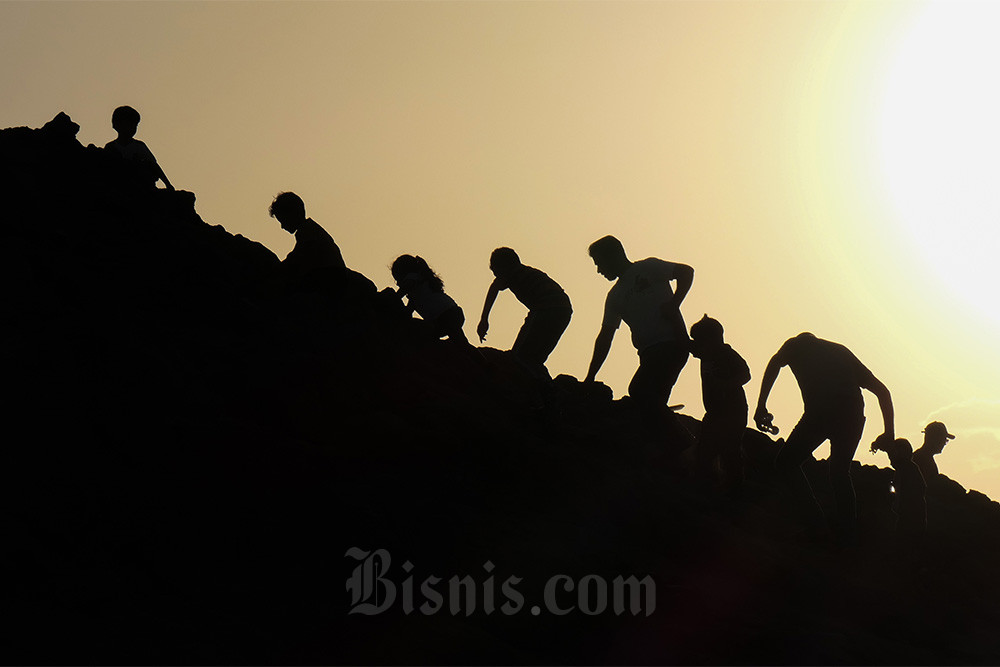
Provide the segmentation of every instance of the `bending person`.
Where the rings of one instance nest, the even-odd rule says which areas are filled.
[[[804,413],[778,454],[776,465],[789,481],[800,486],[802,495],[817,509],[817,504],[801,466],[814,450],[826,440],[830,441],[829,471],[836,501],[839,521],[837,526],[840,538],[852,539],[856,528],[856,503],[850,468],[865,425],[864,404],[861,389],[867,389],[877,397],[883,418],[884,432],[878,439],[890,441],[894,439],[894,419],[893,406],[889,390],[849,349],[840,344],[818,338],[810,333],[803,333],[787,340],[769,362],[764,373],[754,419],[759,431],[777,433],[766,405],[769,394],[782,367],[790,368],[799,386],[804,406]]]
[[[348,279],[348,272],[339,247],[331,236],[323,227],[307,216],[303,200],[294,192],[282,192],[275,197],[269,209],[270,216],[277,219],[282,229],[295,236],[295,246],[281,262],[283,278],[288,285],[298,287],[314,287],[324,291],[331,291],[342,287]]]
[[[390,272],[398,286],[397,293],[400,298],[407,297],[406,309],[410,317],[415,312],[429,325],[435,338],[446,338],[450,341],[454,341],[465,347],[472,347],[463,331],[465,319],[463,310],[444,290],[443,282],[421,256],[401,255],[391,265]]]
[[[494,249],[490,258],[490,268],[495,277],[488,290],[477,332],[481,342],[485,340],[489,327],[489,314],[500,291],[509,289],[514,295],[529,311],[511,349],[515,356],[534,372],[539,372],[548,379],[544,365],[570,322],[572,310],[569,298],[559,284],[540,270],[523,264],[514,250],[506,247]]]
[[[694,269],[688,265],[651,258],[633,262],[629,260],[620,241],[612,236],[606,236],[591,244],[589,252],[599,274],[614,283],[607,296],[602,324],[596,340],[585,382],[593,382],[610,351],[615,334],[623,320],[629,326],[633,343],[639,355],[639,366],[629,385],[628,394],[637,404],[652,428],[666,427],[675,449],[683,449],[693,444],[693,439],[667,405],[671,391],[689,356],[689,337],[679,308],[693,283]],[[676,292],[671,285],[671,281],[676,281]]]

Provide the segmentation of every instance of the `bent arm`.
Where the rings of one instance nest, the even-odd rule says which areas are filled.
[[[740,386],[747,384],[751,378],[751,373],[748,365],[742,357],[738,357],[737,368],[734,379],[739,382]]]
[[[674,294],[673,302],[676,308],[679,308],[684,299],[692,287],[694,275],[694,271],[693,267],[683,264],[677,264],[675,270],[675,279],[677,283],[677,287]]]
[[[870,391],[877,397],[884,424],[883,436],[890,441],[894,439],[894,409],[890,391],[884,384],[873,375],[869,374],[870,376],[862,387]]]

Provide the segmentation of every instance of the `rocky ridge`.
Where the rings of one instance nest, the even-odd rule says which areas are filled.
[[[486,370],[446,344],[431,339],[362,277],[344,298],[274,288],[279,261],[267,248],[199,218],[193,194],[135,190],[98,148],[78,143],[75,124],[62,113],[44,127],[0,129],[0,186],[5,204],[3,366],[9,387],[3,488],[10,511],[6,553],[7,661],[27,663],[153,663],[1000,664],[1000,504],[946,479],[931,490],[927,546],[918,551],[902,549],[893,538],[887,469],[855,463],[861,543],[840,550],[804,536],[776,488],[771,463],[780,443],[747,430],[748,481],[740,499],[722,499],[662,460],[660,446],[641,433],[629,402],[560,375],[548,408],[539,409],[537,389],[504,352],[482,347]],[[657,587],[653,614],[569,612],[531,614],[555,574],[573,579],[651,576]],[[348,587],[360,562],[351,553],[389,553],[397,603],[376,614],[357,613],[358,604],[379,602]],[[832,506],[823,460],[805,465],[821,502]],[[440,577],[441,609],[424,614],[420,583]],[[477,593],[471,614],[463,588],[453,608],[447,580],[471,576]],[[507,615],[500,583],[516,577],[523,607]],[[412,566],[417,608],[404,609],[405,561]],[[489,577],[496,583],[496,610],[485,610]]]

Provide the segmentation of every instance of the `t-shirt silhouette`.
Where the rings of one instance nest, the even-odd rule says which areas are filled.
[[[499,289],[509,289],[519,301],[531,311],[546,309],[563,309],[571,307],[569,298],[558,283],[541,270],[525,265],[523,265],[503,280],[497,278],[496,282]]]
[[[678,268],[682,265],[654,258],[648,258],[633,263],[623,272],[609,292],[606,302],[603,326],[616,330],[623,320],[630,328],[633,345],[640,352],[655,344],[665,342],[679,342],[688,340],[687,330],[678,308],[666,317],[661,307],[673,298],[673,290],[669,282],[677,277]]]

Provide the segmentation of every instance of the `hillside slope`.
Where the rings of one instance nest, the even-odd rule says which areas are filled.
[[[0,130],[0,186],[5,204],[3,368],[7,384],[4,480],[9,516],[5,541],[8,663],[339,663],[1000,664],[1000,504],[947,480],[930,499],[928,544],[920,550],[902,549],[893,538],[887,470],[854,464],[862,543],[847,550],[805,537],[774,481],[771,463],[780,444],[747,431],[748,481],[740,499],[722,499],[689,479],[640,429],[628,399],[612,401],[610,390],[559,377],[548,406],[540,409],[537,390],[505,353],[483,347],[484,364],[431,337],[361,276],[342,297],[277,289],[278,258],[261,245],[200,220],[191,194],[135,190],[98,148],[80,146],[74,123],[62,114],[44,128]],[[655,608],[614,594],[632,577],[655,581]],[[822,503],[832,505],[823,460],[805,466]]]

